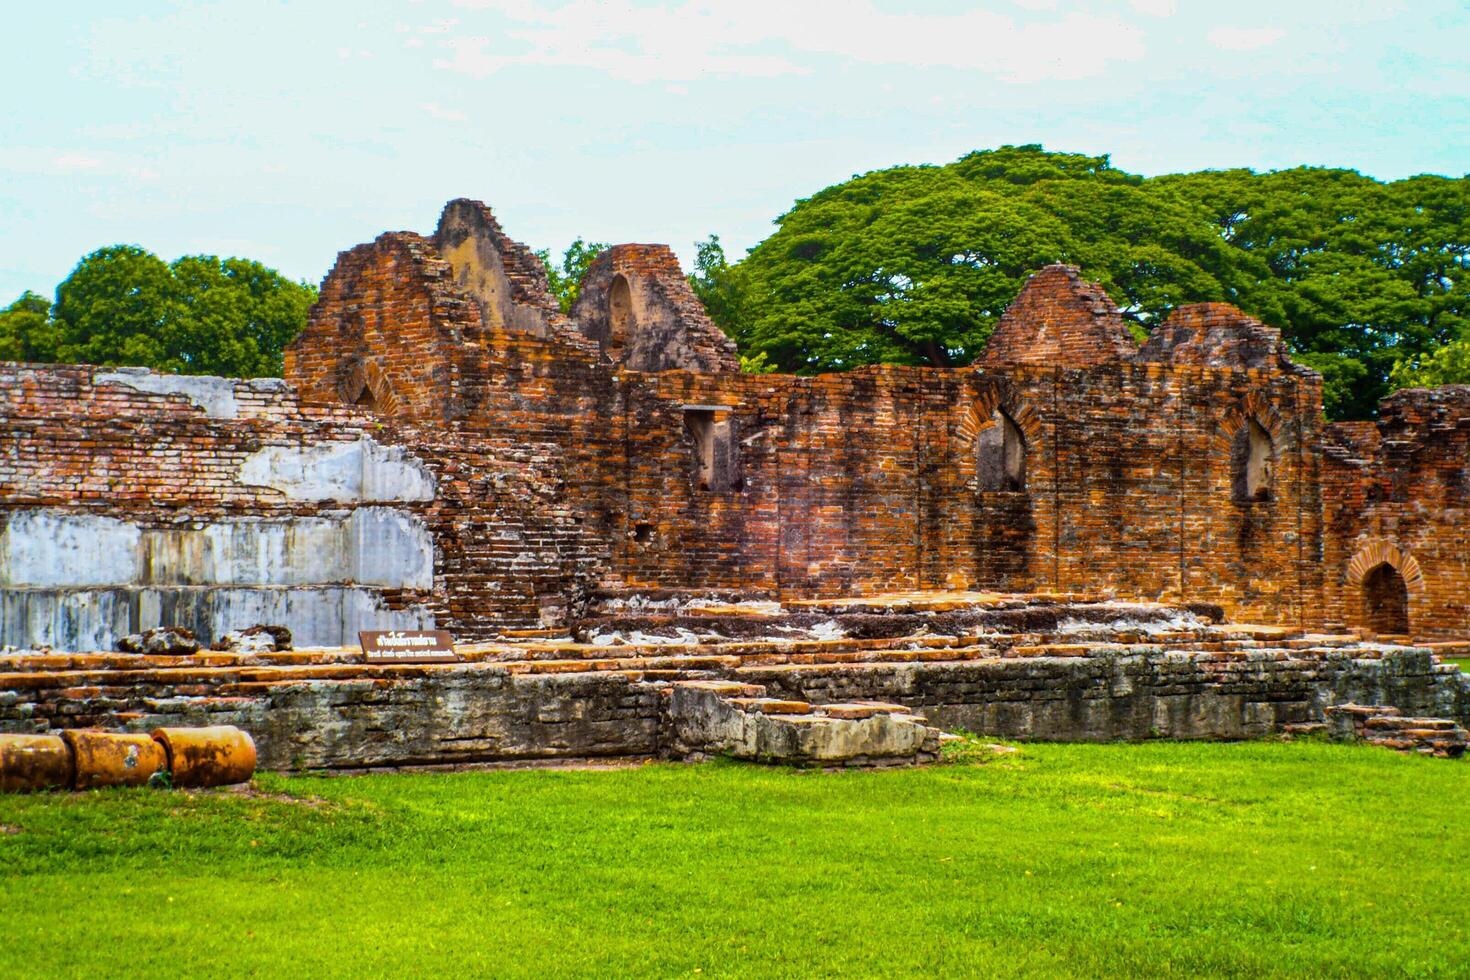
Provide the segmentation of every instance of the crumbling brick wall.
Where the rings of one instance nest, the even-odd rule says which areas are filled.
[[[1307,377],[1313,372],[1292,362],[1278,330],[1259,321],[1227,303],[1187,304],[1173,311],[1164,323],[1155,328],[1139,351],[1136,359],[1143,361],[1242,370],[1275,371]]]
[[[633,370],[648,372],[680,369],[703,373],[737,372],[740,366],[734,343],[712,322],[690,288],[673,252],[665,245],[627,244],[613,246],[594,259],[583,281],[571,315],[586,336],[597,343],[607,360]]]
[[[376,418],[341,407],[303,408],[284,382],[175,377],[131,370],[8,364],[0,370],[0,644],[46,643],[63,649],[110,644],[120,635],[165,621],[195,628],[204,639],[290,613],[303,641],[342,643],[345,629],[419,625],[426,620],[433,562],[420,512],[432,493],[432,477],[416,460],[377,438],[384,428]]]
[[[285,350],[285,376],[299,388],[303,400],[318,403],[361,405],[386,415],[444,419],[464,417],[476,407],[467,398],[476,371],[485,367],[480,354],[483,328],[479,302],[455,286],[455,271],[426,238],[407,232],[394,232],[340,254],[310,313],[307,327]]]
[[[1324,561],[1328,618],[1358,629],[1372,629],[1372,574],[1386,565],[1392,572],[1381,571],[1407,598],[1407,631],[1420,639],[1463,637],[1470,628],[1470,452],[1470,386],[1398,391],[1383,402],[1378,422],[1337,423],[1327,428],[1323,488],[1326,529]]]
[[[13,367],[0,426],[0,510],[44,508],[111,515],[147,526],[205,524],[228,518],[315,517],[337,504],[288,500],[271,488],[241,480],[247,457],[266,449],[318,454],[321,444],[365,442],[412,458],[434,483],[431,496],[392,503],[424,527],[434,547],[432,587],[377,590],[385,607],[415,608],[464,637],[566,620],[597,587],[735,588],[798,596],[915,588],[1116,591],[1120,596],[1220,603],[1233,618],[1307,625],[1352,622],[1343,571],[1376,534],[1417,559],[1429,584],[1410,612],[1436,634],[1464,633],[1466,614],[1455,595],[1458,503],[1465,458],[1465,397],[1401,395],[1374,433],[1322,428],[1320,378],[1290,363],[1274,331],[1218,303],[1181,309],[1138,351],[1105,296],[1063,266],[1037,274],[997,331],[995,356],[963,370],[875,367],[809,378],[733,372],[733,349],[698,312],[670,254],[643,246],[615,247],[593,267],[571,321],[559,320],[523,248],[508,240],[481,205],[453,202],[435,240],[397,232],[341,254],[305,331],[287,353],[288,384],[142,375],[103,384],[94,369]],[[634,325],[620,357],[606,350],[614,280],[624,278],[631,303],[639,275],[660,288],[642,295],[659,329]],[[1237,454],[1245,435],[1267,484],[1242,499]],[[1054,350],[1044,364],[1024,356],[1026,324],[1046,323]],[[994,447],[1020,456],[1019,471],[993,482]]]
[[[228,630],[284,620],[305,643],[352,643],[358,629],[440,626],[465,636],[485,636],[504,624],[530,625],[567,616],[568,597],[585,593],[598,575],[562,485],[561,448],[471,423],[394,418],[339,404],[301,404],[285,382],[176,377],[132,370],[8,364],[0,373],[0,645],[46,644],[61,649],[109,647],[123,634],[167,622],[194,628],[206,643]]]
[[[1128,359],[1137,349],[1116,305],[1099,285],[1085,281],[1076,267],[1053,263],[1031,276],[996,326],[979,361],[986,365],[1024,364],[1081,367]]]
[[[543,337],[555,337],[591,350],[590,345],[578,344],[582,336],[551,295],[545,266],[528,247],[507,237],[489,208],[480,202],[460,198],[447,203],[433,238],[434,248],[451,267],[454,285],[473,300],[481,312],[481,323],[488,329],[530,333]]]

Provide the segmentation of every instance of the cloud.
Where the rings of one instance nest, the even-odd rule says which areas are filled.
[[[156,179],[159,175],[148,159],[104,151],[90,152],[85,150],[54,147],[10,146],[0,149],[0,173],[49,177],[66,177],[84,174],[102,177],[128,177],[147,180]]]
[[[449,36],[443,43],[450,56],[435,61],[435,67],[482,78],[515,66],[579,67],[633,82],[677,82],[712,76],[771,77],[813,73],[815,58],[827,57],[861,64],[977,71],[1014,83],[1085,78],[1102,73],[1112,62],[1141,60],[1145,52],[1141,32],[1112,17],[1076,13],[1025,24],[985,8],[944,14],[891,13],[877,9],[869,0],[751,0],[736,4],[707,0],[683,0],[652,9],[623,0],[575,0],[555,9],[544,9],[527,0],[453,0],[461,8],[496,12],[509,23],[489,32]]]
[[[437,119],[454,122],[465,122],[469,118],[464,112],[444,107],[432,102],[422,104],[419,108],[429,115]]]
[[[1131,6],[1134,11],[1145,15],[1157,17],[1171,17],[1177,12],[1177,5],[1176,0],[1131,0]]]
[[[1208,42],[1216,48],[1231,51],[1248,51],[1266,47],[1273,44],[1285,35],[1285,31],[1274,28],[1236,28],[1221,27],[1211,29],[1206,36]]]
[[[88,154],[76,152],[65,152],[58,155],[52,160],[53,172],[65,174],[66,173],[87,172],[100,170],[103,166],[103,161],[99,158]]]

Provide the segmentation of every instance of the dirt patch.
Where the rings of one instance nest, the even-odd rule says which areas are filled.
[[[0,823],[0,835],[16,835],[22,832],[21,828],[17,826]]]
[[[232,795],[250,799],[297,805],[316,809],[332,805],[332,801],[317,796],[296,796],[284,793],[265,791],[252,782],[223,787],[206,791],[217,795]]]
[[[661,761],[651,756],[621,756],[606,758],[571,758],[519,759],[476,762],[433,764],[413,764],[394,766],[347,768],[336,768],[328,770],[310,770],[309,774],[315,776],[351,776],[381,773],[443,773],[541,769],[558,770],[613,770],[634,768]]]

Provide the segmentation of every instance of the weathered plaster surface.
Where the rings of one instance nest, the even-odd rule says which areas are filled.
[[[259,624],[287,624],[303,643],[337,644],[354,641],[357,629],[432,626],[432,616],[418,608],[395,613],[382,607],[376,588],[426,591],[432,588],[434,550],[431,535],[418,516],[388,507],[366,507],[320,515],[269,519],[247,517],[192,525],[148,528],[107,516],[51,510],[14,511],[0,530],[0,645],[44,645],[67,650],[111,649],[120,635],[161,624],[187,626],[207,640],[227,631]]]
[[[30,510],[11,513],[0,528],[0,586],[60,587],[65,586],[81,587],[137,582],[141,573],[141,530],[131,522],[100,515],[47,510]]]
[[[422,463],[400,447],[380,445],[369,436],[355,442],[321,443],[304,446],[273,446],[262,449],[245,460],[240,469],[239,478],[243,485],[274,488],[292,500],[318,502],[328,501],[351,502],[427,501],[435,497],[435,480]]]
[[[112,650],[120,637],[160,624],[184,626],[207,642],[227,632],[259,624],[288,624],[298,645],[335,646],[356,644],[358,630],[433,628],[433,613],[419,605],[390,610],[375,590],[354,586],[276,587],[117,587],[0,589],[0,647],[46,647],[60,651]]]
[[[183,396],[203,410],[207,417],[221,419],[235,419],[239,413],[235,393],[236,379],[222,377],[160,374],[143,367],[122,367],[109,372],[97,374],[95,381],[99,384],[113,383],[125,385],[136,390],[158,394],[175,394]]]

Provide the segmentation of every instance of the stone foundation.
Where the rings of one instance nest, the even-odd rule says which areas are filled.
[[[38,653],[0,656],[0,732],[35,733],[86,726],[148,731],[158,727],[234,724],[254,736],[263,768],[392,766],[532,759],[717,754],[820,765],[921,759],[933,754],[926,725],[1016,739],[1249,739],[1324,720],[1327,707],[1345,703],[1395,706],[1405,714],[1470,722],[1470,679],[1426,650],[1365,643],[1356,637],[1214,623],[1182,608],[1148,604],[973,595],[909,596],[834,603],[683,605],[652,624],[647,606],[624,606],[626,620],[604,606],[592,643],[540,631],[459,647],[464,663],[440,665],[368,665],[354,648],[255,653],[204,652],[186,657]],[[888,702],[926,720],[875,720],[853,702]],[[722,705],[710,703],[710,681],[725,682]],[[770,699],[801,708],[767,710]],[[843,623],[877,636],[853,636]]]

